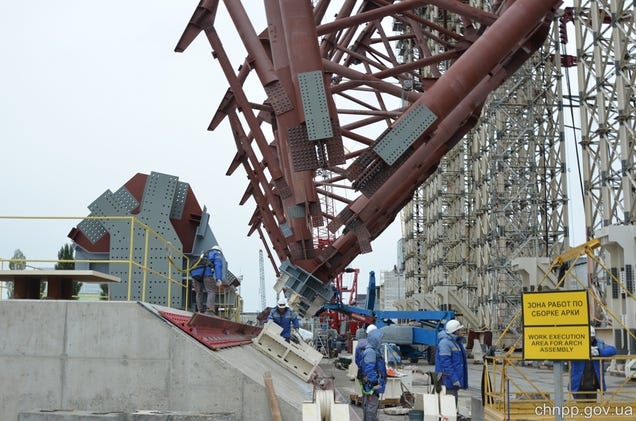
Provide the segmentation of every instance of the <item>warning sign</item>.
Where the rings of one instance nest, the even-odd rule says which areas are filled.
[[[588,324],[583,326],[551,327],[524,327],[523,357],[527,360],[586,360],[590,358],[590,332]]]
[[[523,358],[527,360],[581,360],[590,358],[590,338],[588,300],[587,290],[578,291],[555,291],[531,293],[524,293],[522,298],[524,333]]]
[[[587,292],[583,290],[580,291],[565,291],[529,293],[524,293],[522,298],[523,306],[523,318],[524,326],[545,326],[568,325],[589,325],[588,299]]]

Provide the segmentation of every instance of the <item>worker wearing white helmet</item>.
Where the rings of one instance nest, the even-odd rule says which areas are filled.
[[[463,344],[465,330],[463,325],[458,320],[454,319],[448,321],[445,325],[444,329],[438,333],[438,343],[435,360],[436,372],[441,374],[442,383],[445,385],[447,393],[455,397],[456,408],[458,399],[458,389],[468,389],[467,353]]]
[[[192,286],[195,292],[196,298],[197,311],[203,313],[210,314],[217,314],[216,305],[215,307],[217,290],[222,284],[224,276],[224,261],[221,249],[217,244],[210,249],[202,253],[197,262],[194,269],[192,269],[190,273],[192,277]],[[204,297],[207,293],[207,298],[204,305]]]
[[[358,339],[358,342],[354,352],[354,362],[358,369],[356,377],[359,382],[361,387],[364,388],[363,383],[364,381],[361,366],[362,368],[364,350],[368,344],[367,336],[373,331],[378,329],[375,324],[369,324],[363,332],[365,332],[361,335],[367,335]]]
[[[299,321],[297,315],[288,307],[286,298],[283,296],[277,301],[277,307],[271,310],[268,316],[267,320],[273,320],[277,324],[282,327],[281,336],[289,343],[291,339],[292,328],[295,330],[299,328]]]

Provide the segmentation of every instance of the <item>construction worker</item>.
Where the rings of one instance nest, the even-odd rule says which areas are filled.
[[[217,244],[202,254],[196,267],[190,271],[193,281],[192,285],[196,295],[196,299],[197,311],[202,313],[204,312],[209,315],[217,313],[215,306],[217,289],[221,286],[223,278],[223,258],[221,249]],[[204,308],[204,295],[207,294],[206,304]]]
[[[606,390],[605,378],[603,377],[601,382],[601,374],[605,369],[604,363],[598,360],[579,360],[570,362],[571,367],[570,371],[571,375],[571,381],[570,388],[575,399],[579,399],[596,400],[597,390],[601,389]],[[615,347],[607,344],[595,336],[595,328],[590,325],[590,341],[591,349],[590,353],[592,357],[610,357],[616,355],[617,351]]]
[[[361,387],[364,388],[364,379],[362,373],[363,354],[365,349],[368,344],[368,336],[370,332],[377,329],[377,326],[373,324],[369,324],[365,330],[360,329],[365,336],[359,338],[354,354],[354,361],[358,369],[356,377]]]
[[[435,371],[441,374],[442,382],[446,388],[446,393],[454,396],[455,400],[456,408],[458,408],[458,393],[459,389],[468,389],[468,379],[467,356],[463,343],[465,339],[465,330],[463,325],[457,320],[454,319],[447,322],[444,329],[438,333],[438,344],[436,352],[435,365]],[[458,413],[458,419],[463,419]]]
[[[289,343],[291,339],[292,328],[296,331],[299,327],[299,321],[297,315],[287,305],[287,300],[282,296],[278,301],[276,308],[271,310],[268,316],[267,321],[272,320],[282,328],[281,336]]]
[[[380,348],[383,335],[382,330],[376,328],[370,331],[367,337],[367,345],[364,351],[361,365],[362,369],[363,385],[362,391],[363,395],[363,421],[377,421],[377,414],[379,406],[380,396],[385,390],[387,373],[384,359]]]

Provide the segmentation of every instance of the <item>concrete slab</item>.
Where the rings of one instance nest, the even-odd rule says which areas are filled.
[[[164,307],[130,302],[98,302],[39,300],[2,300],[0,304],[0,330],[4,337],[0,344],[0,365],[4,371],[0,379],[0,420],[17,421],[19,413],[44,410],[62,410],[130,413],[141,410],[232,414],[236,420],[262,419],[269,409],[263,378],[265,372],[270,371],[283,419],[293,421],[301,419],[302,403],[312,398],[313,386],[304,382],[249,345],[216,351],[211,351],[157,314]]]

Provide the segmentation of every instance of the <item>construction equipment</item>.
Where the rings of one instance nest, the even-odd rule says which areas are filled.
[[[325,304],[323,308],[344,314],[367,325],[373,323],[384,331],[383,342],[395,343],[400,349],[400,357],[416,363],[418,359],[427,356],[430,362],[432,355],[428,352],[428,347],[436,346],[438,342],[437,335],[447,321],[455,317],[455,311],[401,311],[397,310],[377,311],[338,304]],[[423,352],[417,346],[427,346]],[[398,321],[402,322],[407,324],[398,324]]]
[[[341,2],[339,11],[328,1],[290,0],[264,2],[267,30],[257,34],[250,21],[254,5],[250,5],[250,15],[238,1],[224,3],[245,48],[245,61],[233,65],[220,37],[229,31],[216,31],[218,0],[200,1],[175,49],[182,52],[203,31],[230,85],[209,127],[212,131],[226,118],[230,123],[238,152],[229,169],[228,175],[242,164],[251,182],[244,198],[252,197],[257,204],[249,233],[267,231],[272,248],[281,265],[276,269],[280,275],[274,289],[288,293],[290,305],[302,316],[315,314],[333,296],[329,283],[360,254],[371,252],[371,242],[388,227],[411,198],[415,189],[433,173],[442,158],[478,120],[484,101],[543,44],[560,0],[501,0],[496,13],[489,13],[456,0],[449,0],[432,6],[459,18],[446,28],[418,17],[417,9],[428,6],[419,1],[379,1]],[[422,55],[404,60],[403,52],[396,55],[397,43],[386,32],[387,22],[401,27],[400,41],[412,44],[410,50]],[[324,248],[316,246],[312,227],[326,225],[336,238]],[[331,214],[321,207],[320,196],[328,193],[338,204]],[[247,79],[256,75],[267,100],[248,98],[257,91]],[[232,50],[236,50],[236,38],[232,38]],[[352,200],[351,191],[360,192]]]

